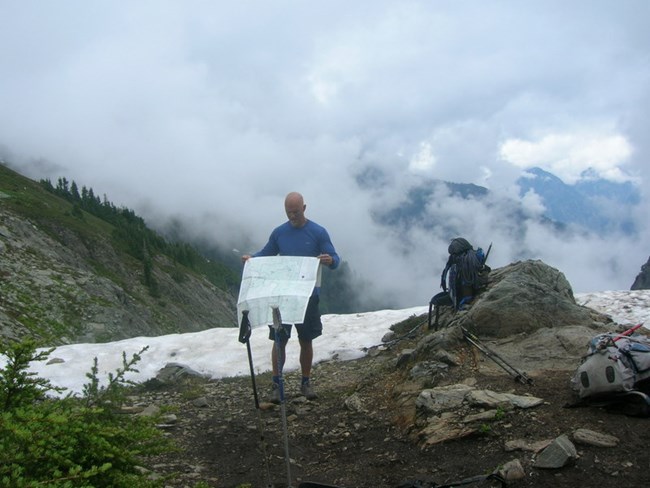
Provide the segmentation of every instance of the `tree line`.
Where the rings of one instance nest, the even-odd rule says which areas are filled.
[[[79,187],[76,182],[60,176],[54,185],[50,179],[40,180],[41,185],[48,191],[70,202],[72,206],[72,215],[82,219],[84,211],[114,226],[113,237],[118,245],[122,246],[127,252],[141,262],[143,267],[143,281],[152,295],[157,296],[158,288],[153,272],[153,259],[158,253],[167,256],[176,262],[204,276],[217,287],[236,293],[241,280],[240,270],[225,264],[215,250],[211,249],[209,258],[194,246],[179,240],[170,241],[148,227],[143,219],[132,210],[123,206],[117,207],[104,195],[101,199],[93,189],[85,186]],[[324,270],[321,294],[321,313],[349,313],[361,311],[358,298],[361,294],[358,288],[353,285],[355,279],[349,263],[343,261],[336,271]]]
[[[64,177],[59,177],[55,186],[50,179],[44,179],[39,182],[48,191],[72,203],[72,215],[84,219],[82,210],[114,226],[113,238],[125,251],[143,263],[143,281],[153,295],[158,294],[157,285],[153,273],[153,258],[158,254],[164,255],[191,270],[203,275],[213,284],[222,289],[232,291],[238,287],[241,278],[234,271],[223,264],[208,259],[190,244],[178,241],[169,241],[146,225],[145,221],[132,210],[126,207],[114,205],[105,195],[101,199],[92,189],[85,186],[79,187],[75,181],[70,181]]]

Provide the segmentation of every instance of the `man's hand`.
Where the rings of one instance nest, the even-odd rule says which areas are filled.
[[[247,263],[245,262],[251,258],[251,256],[249,255],[242,255],[241,258],[242,263]]]
[[[333,257],[328,254],[320,254],[320,255],[316,257],[319,259],[321,264],[328,266],[331,266],[333,263]]]

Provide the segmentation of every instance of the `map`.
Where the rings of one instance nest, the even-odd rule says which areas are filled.
[[[273,323],[272,308],[278,308],[284,324],[294,324],[303,322],[309,298],[318,281],[320,260],[314,257],[274,256],[270,257],[254,257],[245,262],[237,305],[238,322],[242,319],[242,312],[248,310],[250,323],[253,328]]]

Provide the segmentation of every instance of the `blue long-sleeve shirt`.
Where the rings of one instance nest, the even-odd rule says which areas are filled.
[[[288,221],[273,230],[266,245],[259,251],[253,255],[253,257],[282,255],[287,256],[295,256],[316,257],[322,254],[327,254],[331,256],[333,261],[329,268],[333,269],[337,268],[340,263],[340,258],[333,245],[326,229],[313,221],[308,220],[303,227],[296,228]],[[319,287],[317,286],[314,293],[319,294]]]

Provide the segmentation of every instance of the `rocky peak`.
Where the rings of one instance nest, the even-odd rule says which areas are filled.
[[[647,262],[642,266],[640,271],[630,289],[633,290],[641,290],[650,289],[650,256]]]

